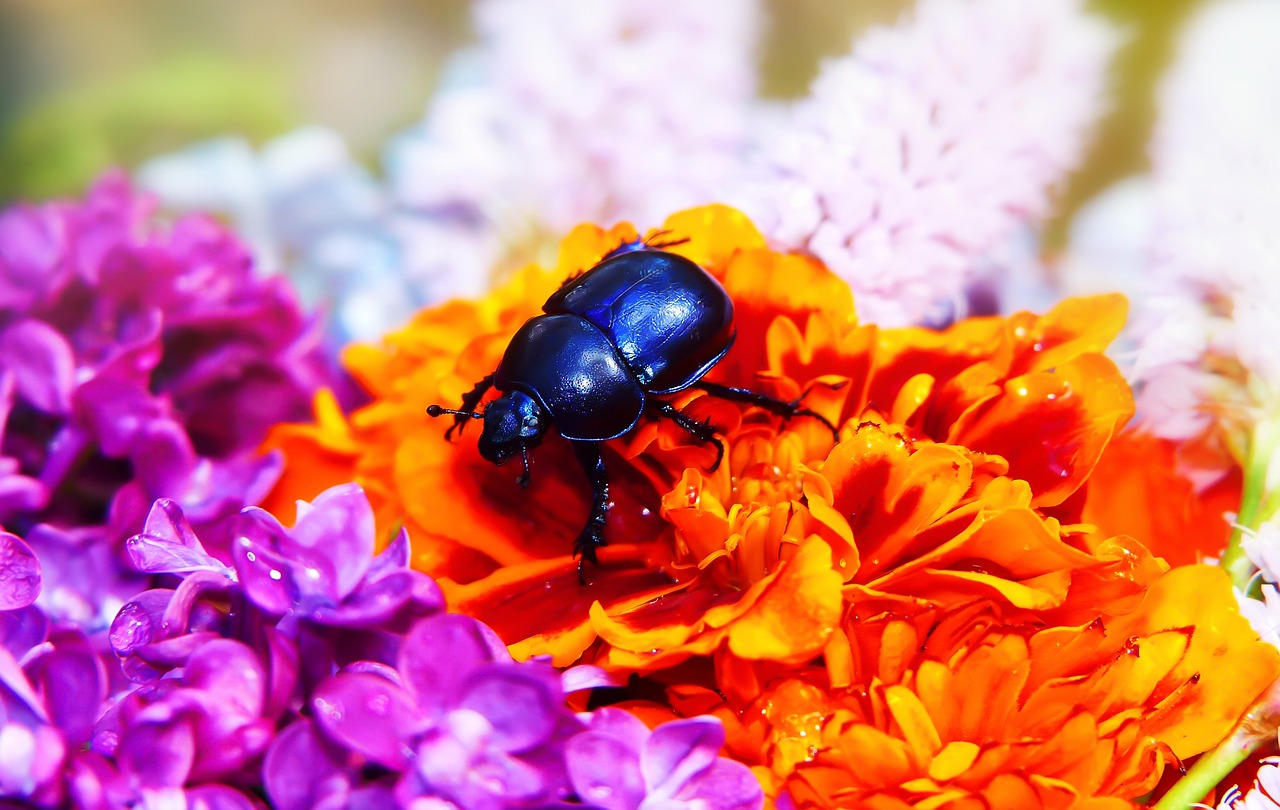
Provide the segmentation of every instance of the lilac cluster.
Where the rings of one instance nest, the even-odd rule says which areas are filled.
[[[724,728],[710,717],[673,721],[652,731],[621,709],[605,708],[579,715],[566,706],[567,694],[611,683],[602,670],[583,666],[560,672],[544,661],[515,662],[491,630],[473,618],[445,612],[442,593],[430,578],[409,568],[410,549],[403,531],[376,556],[373,512],[358,485],[344,485],[299,506],[299,519],[290,530],[259,509],[246,508],[236,522],[230,565],[209,554],[176,503],[160,500],[126,548],[138,570],[171,578],[175,587],[142,592],[119,611],[109,633],[118,671],[74,630],[51,629],[31,602],[39,588],[39,565],[23,540],[7,535],[0,549],[0,628],[0,797],[74,808],[162,807],[261,808],[265,800],[274,808],[594,808],[616,810],[647,808],[748,810],[763,805],[763,792],[747,767],[719,757]]]
[[[118,546],[142,521],[155,498],[173,498],[219,554],[227,552],[226,521],[263,496],[279,474],[279,459],[253,454],[271,424],[307,416],[311,394],[331,381],[314,326],[300,311],[286,280],[256,278],[248,251],[225,229],[207,217],[186,217],[165,228],[153,220],[151,200],[135,194],[122,174],[107,174],[82,201],[17,206],[0,213],[0,525],[22,536],[40,555],[49,574],[40,605],[55,618],[91,627],[109,618],[135,585],[119,581]]]

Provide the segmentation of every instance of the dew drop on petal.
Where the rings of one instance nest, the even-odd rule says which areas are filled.
[[[610,798],[613,793],[612,787],[606,784],[596,784],[591,786],[585,791],[589,799],[596,800],[604,800]]]

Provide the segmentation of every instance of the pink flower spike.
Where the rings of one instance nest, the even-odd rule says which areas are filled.
[[[962,312],[965,287],[1017,234],[1050,214],[1050,191],[1079,160],[1086,132],[1101,111],[1106,69],[1118,37],[1099,19],[1084,13],[1080,0],[922,0],[910,21],[868,33],[849,56],[826,63],[807,97],[766,136],[746,185],[732,198],[779,248],[810,251],[853,285],[859,318],[890,326],[921,322]]]

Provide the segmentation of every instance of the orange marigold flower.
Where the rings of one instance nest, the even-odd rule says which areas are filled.
[[[846,621],[849,682],[834,683],[830,666],[735,674],[751,694],[726,693],[727,702],[703,689],[672,690],[678,711],[720,714],[730,731],[729,751],[753,765],[773,796],[785,792],[797,808],[1108,808],[1124,808],[1156,786],[1165,767],[1212,747],[1228,732],[1243,708],[1269,684],[1277,671],[1277,651],[1261,643],[1235,609],[1228,578],[1219,568],[1186,565],[1159,577],[1129,613],[1074,626],[1049,626],[1028,617],[1014,618],[990,601],[906,619],[889,615]]]
[[[675,215],[664,224],[679,251],[718,277],[735,303],[738,340],[708,379],[798,398],[842,427],[838,445],[817,419],[787,422],[688,390],[671,400],[687,415],[716,424],[727,441],[726,461],[713,473],[705,471],[714,454],[669,423],[644,425],[612,446],[629,462],[613,459],[608,546],[588,588],[579,586],[569,548],[588,508],[579,472],[554,440],[537,453],[532,487],[522,492],[504,471],[481,460],[472,441],[446,442],[442,426],[423,417],[426,404],[458,401],[473,382],[494,369],[511,335],[566,277],[593,264],[636,231],[628,226],[577,228],[564,242],[557,268],[528,268],[486,299],[429,309],[378,347],[352,347],[344,360],[374,400],[345,422],[327,413],[313,426],[285,426],[268,442],[288,455],[288,470],[271,506],[286,518],[291,502],[344,475],[365,485],[387,532],[403,521],[416,540],[419,567],[445,580],[451,603],[491,624],[519,654],[549,653],[562,665],[585,655],[618,669],[653,670],[726,647],[746,659],[805,661],[820,653],[834,636],[844,602],[864,598],[934,606],[987,597],[1035,611],[1069,609],[1068,586],[1076,579],[1134,590],[1135,570],[1159,564],[1118,544],[1091,546],[1072,495],[1083,485],[1117,426],[1132,416],[1132,399],[1116,367],[1100,353],[1124,321],[1124,301],[1116,296],[1066,303],[1048,314],[969,320],[943,332],[858,325],[847,285],[809,257],[773,252],[741,213],[716,205]]]
[[[772,252],[741,213],[714,205],[674,215],[663,225],[680,252],[718,277],[735,304],[738,339],[707,379],[803,401],[839,427],[838,438],[813,418],[782,419],[689,390],[670,397],[673,407],[716,426],[727,450],[719,469],[707,471],[715,452],[668,422],[644,424],[607,447],[613,502],[600,562],[582,586],[569,548],[587,513],[587,489],[563,442],[549,440],[537,452],[530,488],[480,457],[474,440],[445,441],[444,426],[425,417],[427,404],[452,403],[496,367],[511,336],[564,280],[638,234],[630,227],[579,227],[565,241],[555,268],[528,267],[485,299],[431,308],[377,347],[351,347],[344,359],[372,401],[346,419],[320,397],[315,425],[281,426],[267,444],[286,453],[288,467],[269,507],[287,520],[293,503],[340,479],[358,480],[369,494],[384,533],[404,525],[415,540],[416,565],[440,579],[452,607],[485,620],[520,657],[547,653],[558,666],[584,660],[642,679],[637,697],[648,713],[717,713],[730,730],[728,751],[755,768],[772,800],[816,807],[1117,807],[1155,785],[1165,765],[1212,747],[1280,669],[1280,661],[1240,617],[1220,571],[1201,567],[1173,569],[1139,541],[1182,532],[1188,522],[1120,519],[1115,496],[1088,485],[1096,469],[1108,487],[1134,458],[1159,458],[1128,439],[1106,451],[1134,410],[1129,388],[1102,352],[1124,322],[1126,302],[1118,295],[1066,302],[1046,314],[973,319],[939,331],[858,324],[847,286],[809,257]],[[1161,480],[1152,474],[1146,493],[1154,504]]]

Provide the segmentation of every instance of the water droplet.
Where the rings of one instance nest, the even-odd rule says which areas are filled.
[[[597,784],[589,787],[587,791],[590,798],[596,800],[601,800],[606,799],[612,796],[613,790],[610,786],[603,784]]]
[[[641,515],[644,517],[649,517],[652,513],[650,509],[646,507],[641,509]]]
[[[269,576],[272,580],[276,581],[280,581],[282,579],[282,575],[280,571],[272,568],[269,572]]]
[[[256,562],[257,558],[255,553],[251,551],[246,552],[246,559],[250,562]]]
[[[343,718],[343,712],[340,704],[332,703],[322,698],[315,698],[314,703],[317,713],[325,717],[334,722],[340,722]]]
[[[386,694],[378,694],[373,696],[368,700],[367,705],[368,711],[376,716],[384,716],[388,710],[390,701]]]

